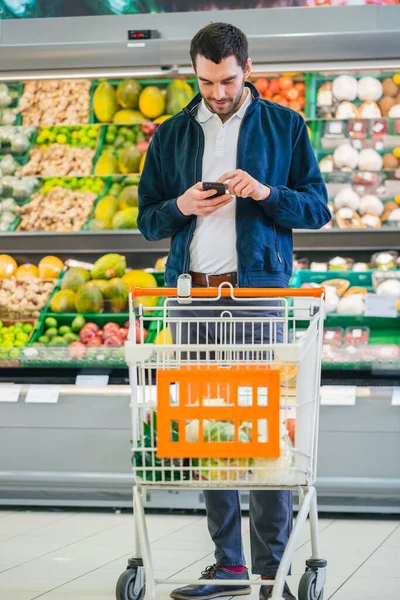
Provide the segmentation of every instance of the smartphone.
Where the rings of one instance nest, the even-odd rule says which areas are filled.
[[[226,192],[226,188],[224,183],[220,182],[203,182],[203,191],[215,190],[216,193],[212,196],[209,197],[209,199],[224,195]]]

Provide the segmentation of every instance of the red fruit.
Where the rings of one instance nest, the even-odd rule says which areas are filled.
[[[295,83],[294,87],[299,91],[300,95],[304,95],[305,93],[305,84],[301,82],[297,82],[299,83]]]
[[[103,330],[99,329],[96,334],[98,337],[103,338],[103,334],[104,334]]]
[[[277,79],[274,79],[269,82],[269,90],[267,90],[273,94],[275,94],[279,93],[280,89],[279,82]]]
[[[116,335],[112,335],[105,340],[104,345],[108,346],[112,346],[119,347],[123,345],[123,341]]]
[[[123,341],[124,341],[127,339],[128,335],[128,330],[124,328],[121,328],[117,333],[116,335]]]
[[[103,343],[102,338],[98,336],[93,336],[95,337],[90,338],[87,343],[87,346],[99,346],[103,345]]]
[[[113,322],[109,322],[103,327],[104,335],[108,335],[107,336],[114,334],[119,331],[120,327],[117,323]]]
[[[281,90],[287,90],[291,89],[294,85],[293,80],[291,77],[284,76],[279,79],[279,86]]]
[[[261,95],[265,94],[268,90],[269,84],[267,79],[263,78],[260,78],[255,81],[254,85]]]
[[[294,418],[290,418],[285,421],[285,422],[288,432],[289,437],[293,444],[294,446],[295,442],[295,431],[296,421]]]
[[[299,91],[295,88],[293,87],[286,92],[286,97],[289,101],[293,101],[298,99],[300,95]]]
[[[288,103],[289,108],[298,112],[299,111],[300,111],[302,107],[299,101],[297,100],[293,100]]]
[[[124,327],[124,328],[129,329],[130,325],[130,321],[129,320],[125,322]]]
[[[70,344],[69,343],[68,350],[68,354],[71,359],[79,360],[83,358],[85,356],[86,352],[86,348],[84,344],[80,342],[77,341]]]
[[[141,130],[144,134],[148,135],[152,135],[157,128],[157,124],[151,122],[149,123],[143,123],[141,126]]]
[[[81,330],[80,335],[79,333],[80,340],[83,344],[87,344],[88,340],[96,336],[96,332],[92,329],[88,328],[90,329],[86,329],[85,331]]]
[[[136,145],[138,150],[143,154],[147,152],[149,145],[149,141],[146,140],[142,140],[138,142],[137,143]]]
[[[279,102],[280,105],[286,107],[290,106],[289,105],[288,101],[285,98],[281,98],[281,100]]]
[[[81,331],[89,330],[90,329],[96,332],[100,329],[98,325],[92,322],[88,322],[82,327]]]

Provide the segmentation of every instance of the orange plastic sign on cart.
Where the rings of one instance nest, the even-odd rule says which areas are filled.
[[[280,375],[279,370],[241,365],[235,365],[229,368],[214,366],[195,365],[177,369],[159,369],[157,373],[157,391],[158,395],[157,418],[157,457],[162,458],[275,458],[280,457]],[[204,439],[203,427],[205,421],[220,421],[234,424],[235,439],[231,441],[219,441]],[[186,439],[186,425],[195,420],[198,425],[198,441],[193,442]],[[243,423],[251,423],[253,433],[249,441],[240,441],[240,428]],[[267,434],[259,437],[259,423],[264,423]],[[240,400],[240,392],[246,390],[246,406]],[[173,427],[177,430],[178,440],[174,441],[171,434]],[[206,400],[215,400],[219,396],[221,401],[214,405]],[[171,390],[176,397],[175,402],[171,402]]]

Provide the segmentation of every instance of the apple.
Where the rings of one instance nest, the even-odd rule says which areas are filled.
[[[71,359],[78,360],[82,359],[85,356],[86,352],[86,348],[84,344],[80,342],[77,341],[70,344],[69,343],[68,350],[68,354]]]
[[[286,92],[286,97],[289,101],[293,101],[298,99],[300,95],[299,91],[295,88],[293,87]]]
[[[269,85],[268,91],[273,94],[276,94],[280,92],[280,90],[279,81],[276,79],[272,79],[274,80],[270,80]]]
[[[142,141],[138,141],[136,145],[138,150],[143,154],[147,152],[149,146],[149,142],[146,140],[140,140]]]
[[[119,331],[120,327],[117,323],[113,322],[108,322],[103,328],[104,335],[108,336],[111,335],[115,334]]]
[[[130,325],[130,321],[129,320],[125,322],[124,327],[124,328],[129,329]]]
[[[91,329],[95,331],[96,332],[100,329],[98,325],[96,323],[92,322],[88,322],[82,327],[81,331],[88,329]]]
[[[87,346],[99,346],[103,345],[103,341],[102,341],[101,337],[97,336],[93,336],[95,337],[90,338],[87,343]]]
[[[106,339],[104,343],[104,345],[108,346],[112,346],[119,347],[123,345],[123,341],[117,336],[119,335],[112,335]]]
[[[96,336],[96,332],[92,329],[90,328],[86,329],[87,330],[82,329],[79,334],[80,340],[83,344],[87,344],[88,340]]]
[[[124,328],[121,328],[117,333],[116,335],[123,341],[124,341],[127,339],[128,335],[128,330]]]
[[[143,123],[141,126],[141,130],[144,134],[148,135],[152,135],[157,128],[157,124],[151,122],[149,123]]]
[[[290,77],[286,76],[282,76],[279,80],[279,86],[281,90],[288,90],[294,87],[293,79]]]

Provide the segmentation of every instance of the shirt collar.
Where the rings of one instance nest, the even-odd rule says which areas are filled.
[[[197,114],[198,122],[203,123],[207,121],[211,118],[217,115],[209,110],[203,99],[199,105]],[[237,117],[242,119],[248,107],[252,101],[251,91],[246,87],[245,89],[247,92],[247,96],[245,100],[240,108],[232,117]]]

